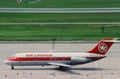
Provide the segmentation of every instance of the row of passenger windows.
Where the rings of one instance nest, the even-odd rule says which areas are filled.
[[[16,60],[21,61],[41,61],[54,60],[70,60],[70,58],[68,57],[51,57],[53,58],[49,57],[43,57],[39,58],[16,58]]]

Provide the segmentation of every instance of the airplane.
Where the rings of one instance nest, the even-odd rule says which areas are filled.
[[[20,53],[16,54],[9,58],[4,61],[5,64],[10,65],[12,70],[14,69],[14,66],[41,66],[50,65],[59,66],[60,68],[69,67],[73,66],[78,65],[84,64],[96,61],[102,59],[106,57],[106,55],[105,55],[114,42],[118,42],[119,41],[115,38],[107,38],[103,39],[99,42],[98,43],[94,48],[86,52],[81,53],[79,52],[67,53],[63,52],[59,53],[38,53],[40,52],[36,53],[37,52],[31,53],[33,52],[29,53]]]

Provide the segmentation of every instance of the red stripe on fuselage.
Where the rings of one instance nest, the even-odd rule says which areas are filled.
[[[10,58],[7,60],[12,61],[70,61],[71,59],[71,57],[35,57],[37,58],[33,57],[28,58],[26,57],[20,57],[16,58]]]

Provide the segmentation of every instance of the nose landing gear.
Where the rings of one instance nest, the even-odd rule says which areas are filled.
[[[11,66],[12,71],[14,68],[14,66]]]

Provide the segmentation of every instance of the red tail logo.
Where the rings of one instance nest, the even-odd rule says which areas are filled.
[[[102,44],[99,44],[98,48],[99,52],[101,52],[102,53],[107,51],[108,47],[105,43],[100,43]]]
[[[102,40],[91,50],[87,52],[90,53],[101,54],[105,55],[103,54],[107,54],[106,53],[112,45],[114,43],[114,39],[108,38]]]

